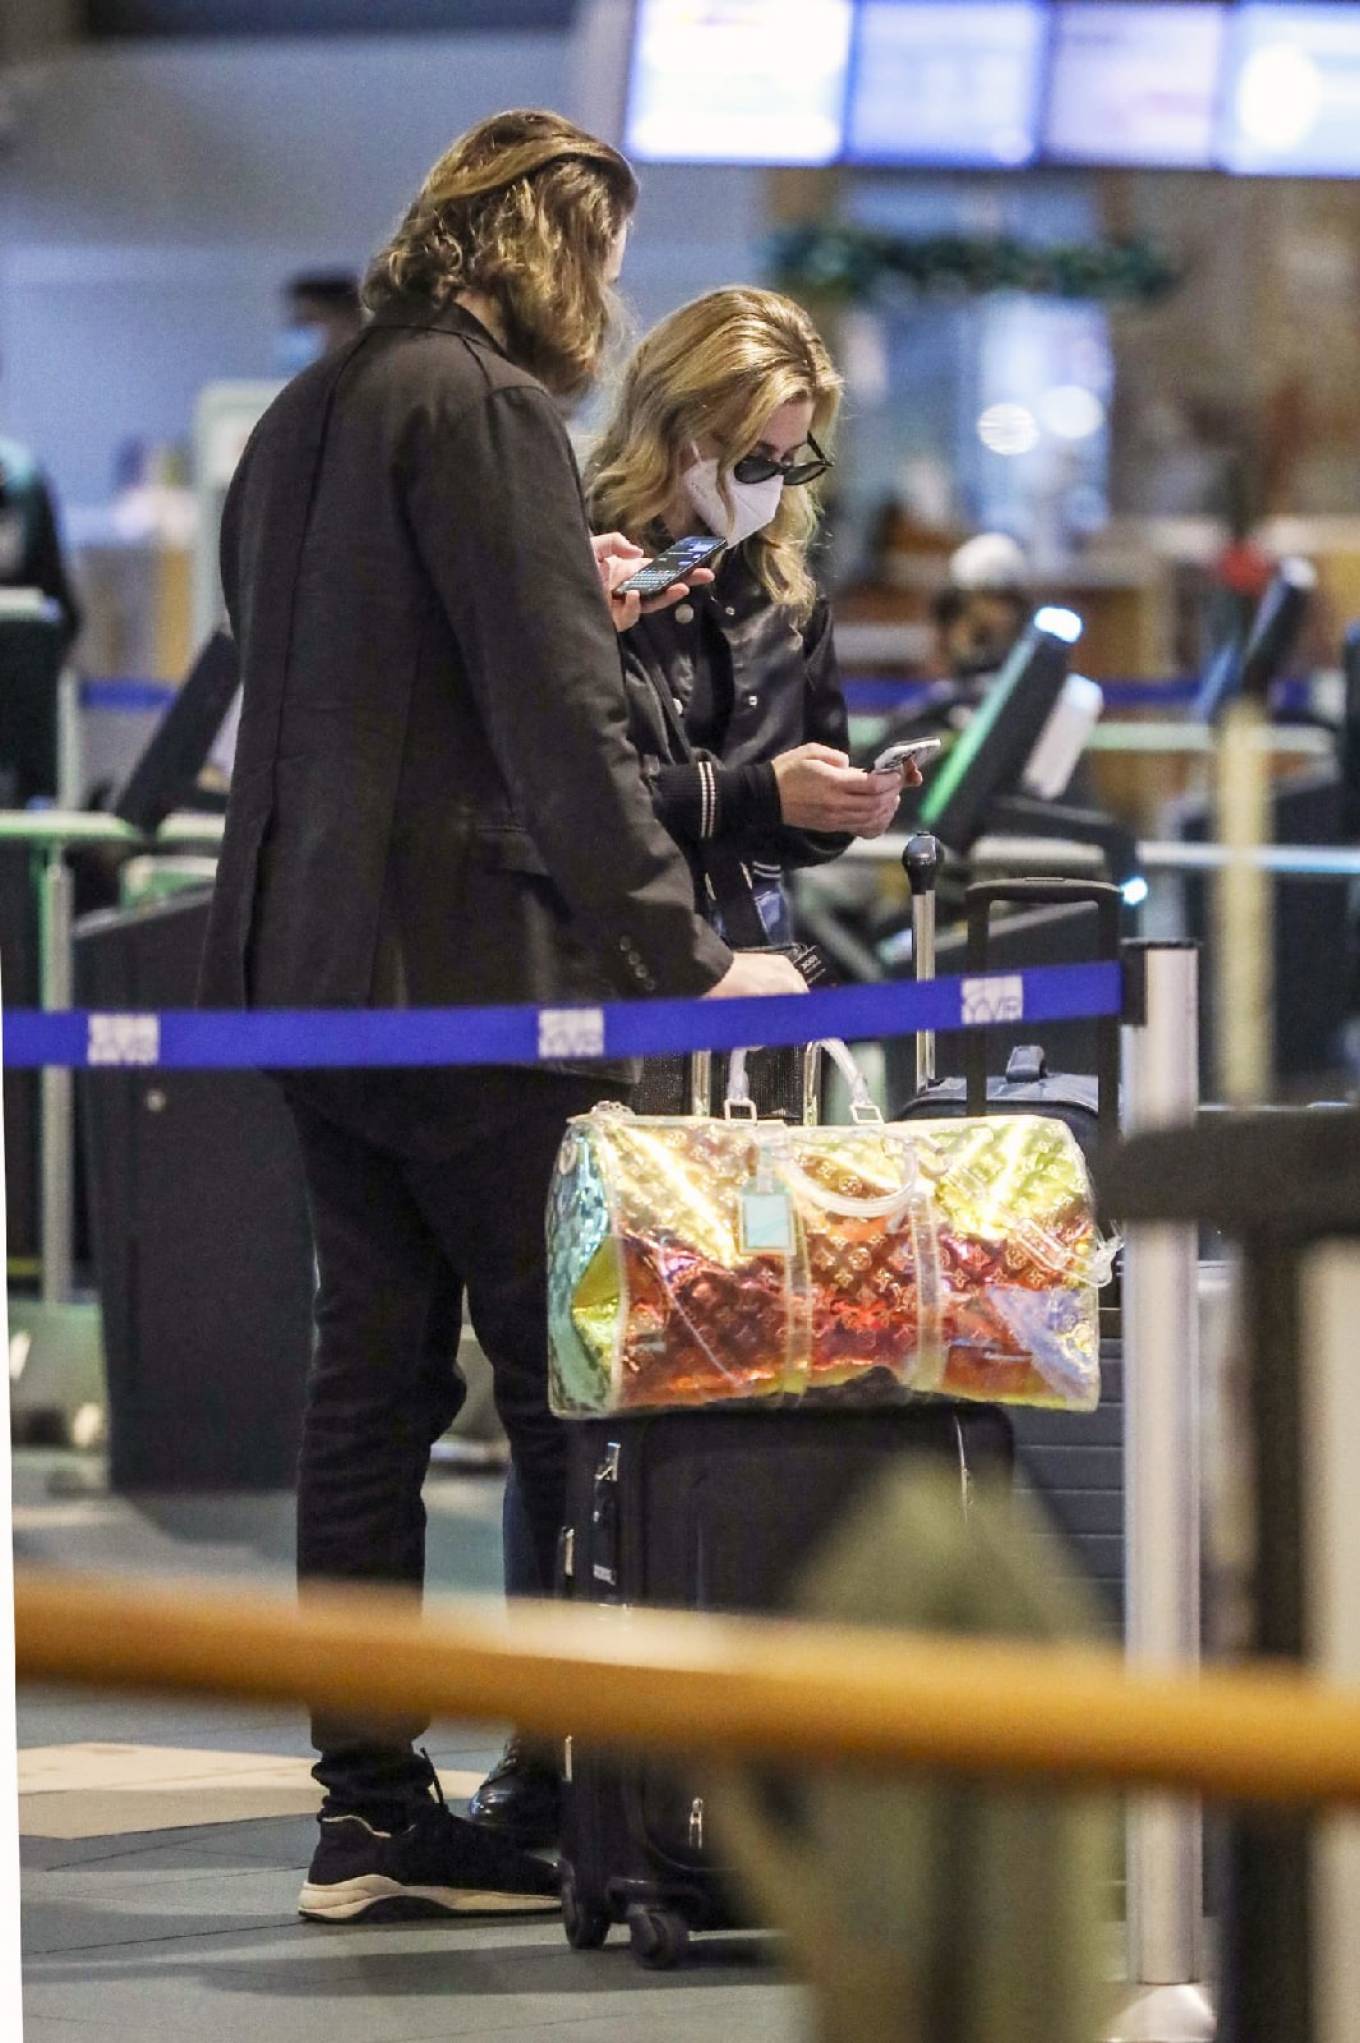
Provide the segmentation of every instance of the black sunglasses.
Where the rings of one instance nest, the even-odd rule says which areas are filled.
[[[760,483],[778,476],[786,486],[803,486],[821,477],[834,465],[832,458],[825,454],[810,433],[806,442],[816,457],[812,460],[781,462],[769,456],[753,453],[735,462],[732,472],[737,481],[749,484]]]

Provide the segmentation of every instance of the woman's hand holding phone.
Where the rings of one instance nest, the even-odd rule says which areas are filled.
[[[714,576],[710,569],[699,567],[690,570],[685,580],[674,584],[653,599],[645,600],[636,592],[620,593],[621,585],[628,581],[648,562],[649,556],[618,532],[592,538],[592,546],[616,632],[621,634],[634,626],[641,615],[668,609],[683,599],[692,588],[713,582]]]
[[[780,755],[773,761],[783,821],[794,828],[872,838],[886,833],[895,818],[904,786],[920,785],[921,774],[913,761],[876,774],[852,767],[846,754],[817,743],[809,743]]]

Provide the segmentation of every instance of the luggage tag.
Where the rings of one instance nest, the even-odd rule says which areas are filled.
[[[791,1256],[796,1248],[792,1199],[788,1190],[775,1173],[772,1142],[758,1139],[755,1175],[742,1187],[739,1197],[739,1248],[744,1255],[773,1254]]]

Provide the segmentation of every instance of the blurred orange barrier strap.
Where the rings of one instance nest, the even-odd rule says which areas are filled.
[[[515,1722],[527,1732],[808,1763],[934,1769],[1054,1780],[1167,1786],[1229,1799],[1360,1804],[1360,1692],[1327,1688],[1301,1674],[1257,1668],[1208,1672],[1193,1680],[1129,1675],[1117,1652],[988,1642],[767,1620],[551,1604],[446,1603],[418,1615],[408,1599],[374,1592],[312,1591],[303,1602],[186,1582],[140,1582],[20,1569],[15,1582],[17,1676],[22,1680],[355,1707],[375,1717],[427,1709],[437,1717]]]

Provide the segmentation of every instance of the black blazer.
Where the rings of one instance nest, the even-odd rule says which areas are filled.
[[[659,816],[700,875],[713,853],[732,854],[748,867],[770,875],[835,859],[852,842],[849,836],[797,829],[782,822],[771,760],[810,740],[847,752],[848,720],[827,600],[820,597],[807,624],[799,628],[787,610],[772,601],[738,550],[725,556],[714,583],[695,591],[678,607],[644,616],[624,640],[632,730]],[[686,728],[699,662],[721,663],[733,710],[719,756],[695,750]]]
[[[387,310],[352,344],[297,377],[271,406],[250,440],[227,499],[222,536],[222,576],[245,689],[227,822],[203,964],[201,998],[210,1005],[388,1005],[597,999],[623,993],[700,994],[724,973],[731,954],[695,914],[691,874],[655,815],[628,732],[620,655],[593,559],[575,461],[552,399],[466,312],[413,303]]]

